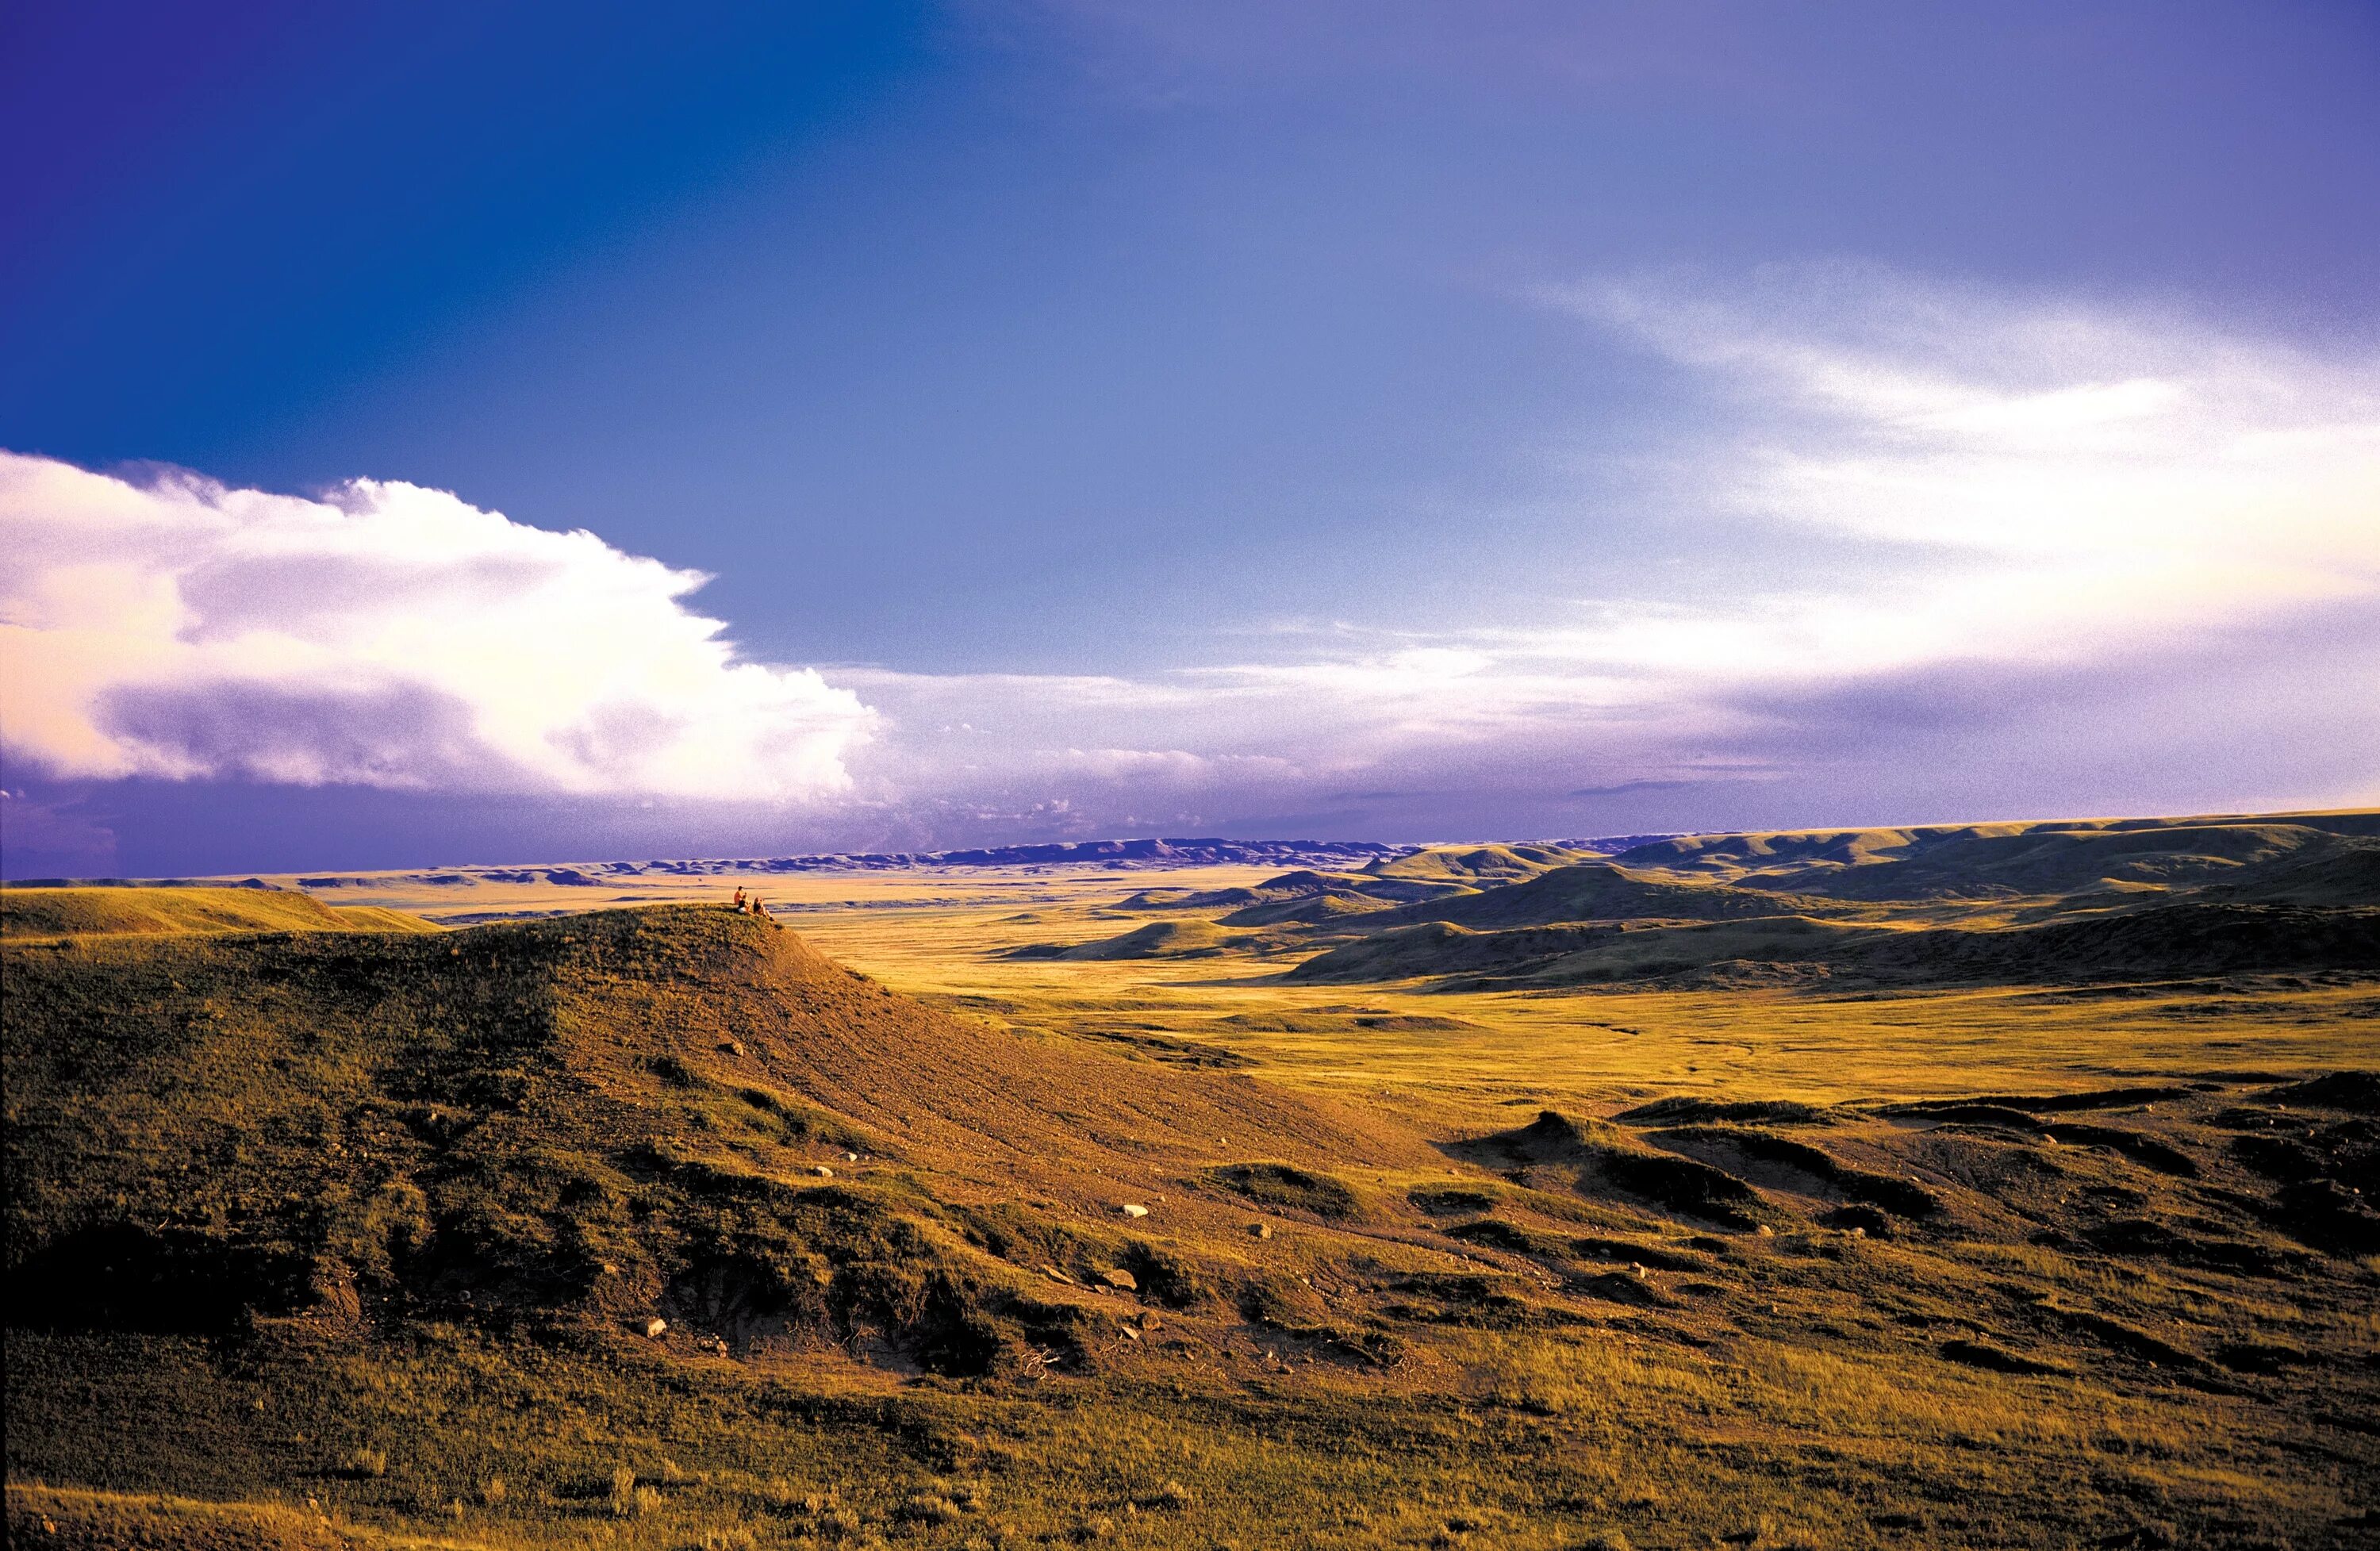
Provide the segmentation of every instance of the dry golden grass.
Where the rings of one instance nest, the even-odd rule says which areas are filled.
[[[1448,991],[1285,983],[1292,956],[1232,937],[1203,959],[1018,959],[1017,947],[1110,939],[1168,915],[1115,909],[1137,887],[1244,888],[1263,869],[795,877],[761,886],[804,939],[858,980],[743,917],[666,911],[639,934],[596,916],[340,951],[281,948],[261,962],[236,939],[9,947],[12,989],[60,975],[53,1006],[108,1006],[160,1045],[151,1074],[96,1110],[42,1108],[94,1082],[11,1007],[9,1057],[13,1259],[26,1227],[225,1193],[223,1221],[300,1219],[281,1199],[328,1199],[322,1146],[426,1049],[422,1081],[531,1081],[517,1109],[400,1095],[424,1111],[370,1145],[419,1191],[427,1242],[462,1212],[530,1267],[593,1245],[629,1294],[497,1319],[509,1281],[469,1261],[443,1281],[385,1267],[358,1323],[285,1312],[227,1335],[23,1327],[8,1337],[12,1533],[46,1513],[73,1545],[138,1544],[123,1524],[251,1525],[226,1545],[447,1543],[499,1547],[1115,1546],[2352,1546],[2377,1528],[2380,1260],[2292,1239],[2269,1214],[2274,1184],[2239,1163],[2240,1137],[2355,1149],[2353,1116],[2257,1096],[2277,1080],[2373,1064],[2380,994],[2357,982],[1977,988],[1881,995],[1771,990]],[[840,1314],[778,1330],[667,1291],[706,1231],[819,1264]],[[900,1293],[955,1277],[1002,1344],[980,1372],[929,1357],[897,1327]],[[1605,1155],[1737,1171],[1757,1197],[1731,1226],[1612,1186]],[[1972,1123],[1892,1109],[1904,1101],[2197,1084],[2183,1096]],[[373,903],[437,914],[560,910],[589,891],[528,883],[469,898],[386,884]],[[1933,1217],[1878,1212],[1791,1160],[1798,1145],[1861,1180],[1921,1183]],[[1615,1121],[1646,1099],[1815,1105],[1824,1124],[1730,1113]],[[225,1116],[271,1117],[232,1166],[212,1164]],[[402,1200],[353,1191],[376,1232],[411,1219]],[[175,1075],[175,1039],[210,1052],[199,1080]],[[724,1192],[786,1203],[777,1219],[719,1205]],[[673,1296],[663,1339],[627,1326]],[[717,879],[674,881],[681,897],[732,891]]]
[[[2380,1015],[2380,986],[2273,986],[2235,993],[2204,988],[1974,988],[1943,992],[1836,995],[1786,990],[1446,993],[1415,986],[1299,986],[1278,979],[1290,962],[1245,952],[1196,960],[1032,961],[1005,956],[1021,945],[1111,937],[1130,921],[1111,914],[1111,881],[1037,904],[1032,921],[1014,921],[1014,895],[984,879],[979,903],[809,913],[788,919],[822,951],[901,989],[1018,1024],[1079,1036],[1135,1033],[1220,1044],[1256,1060],[1267,1080],[1476,1114],[1513,1100],[1618,1105],[1658,1091],[1831,1101],[2003,1088],[2084,1087],[2147,1073],[2327,1070],[2372,1063]],[[1200,889],[1248,882],[1248,868],[1166,875]],[[1385,1014],[1461,1024],[1413,1032],[1378,1026]]]
[[[291,931],[370,931],[425,932],[436,929],[431,923],[404,913],[376,906],[335,907],[297,891],[201,887],[164,889],[12,887],[0,891],[0,937],[12,941],[130,935]]]

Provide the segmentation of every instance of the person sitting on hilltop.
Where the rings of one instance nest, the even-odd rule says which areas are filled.
[[[732,908],[742,913],[746,907],[746,892],[743,887],[739,886],[735,892]]]

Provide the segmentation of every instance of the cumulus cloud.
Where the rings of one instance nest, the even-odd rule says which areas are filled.
[[[356,480],[316,500],[230,488],[174,469],[137,481],[34,456],[0,454],[0,730],[12,762],[56,779],[246,779],[303,785],[807,801],[847,790],[846,756],[868,736],[873,713],[813,671],[738,660],[719,623],[689,611],[684,600],[708,578],[615,550],[590,533],[543,531],[413,484]]]

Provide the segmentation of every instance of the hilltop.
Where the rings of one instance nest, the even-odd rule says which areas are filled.
[[[1401,907],[1366,924],[1379,928],[1437,920],[1477,929],[1601,920],[1716,920],[1774,915],[1791,912],[1825,913],[1840,908],[1825,900],[1703,882],[1682,882],[1609,861],[1564,864],[1480,892]]]
[[[116,1316],[140,1328],[252,1315],[595,1320],[709,1307],[713,1327],[795,1315],[816,1292],[785,1280],[785,1255],[864,1300],[872,1276],[925,1277],[946,1289],[944,1307],[818,1306],[837,1330],[869,1322],[923,1359],[980,1371],[1029,1324],[1068,1318],[1010,1267],[994,1274],[967,1204],[1029,1191],[1055,1220],[1108,1218],[1171,1159],[1209,1160],[1220,1136],[1260,1137],[1272,1158],[1412,1164],[1428,1156],[1412,1135],[1236,1078],[1172,1072],[1069,1047],[1047,1047],[925,1008],[838,968],[769,924],[722,910],[667,909],[447,934],[304,934],[58,944],[11,957],[11,1266],[55,1300],[48,1318]],[[195,1200],[186,1185],[189,1166],[238,1133],[253,1138]],[[105,1028],[57,1024],[57,1012],[96,995],[112,1008]],[[139,1154],[108,1160],[97,1139],[132,1130],[148,1139]],[[809,1242],[767,1236],[772,1210],[808,1221]],[[887,1194],[882,1168],[929,1168],[930,1190],[911,1174]],[[84,1203],[119,1200],[113,1226],[92,1226]],[[956,1320],[981,1350],[953,1356]]]
[[[1399,856],[1376,860],[1365,869],[1378,877],[1478,884],[1512,881],[1534,877],[1551,869],[1585,860],[1596,854],[1560,846],[1524,845],[1440,846],[1425,848]]]

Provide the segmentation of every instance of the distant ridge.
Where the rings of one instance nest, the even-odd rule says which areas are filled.
[[[1158,867],[1237,864],[1328,866],[1394,859],[1420,848],[1368,842],[1237,841],[1217,838],[1158,838],[1054,842],[933,852],[844,854],[782,858],[760,862],[688,863],[647,863],[654,871],[710,867],[783,872],[819,870],[892,870],[929,866],[1000,866],[1097,864]]]
[[[1153,869],[1235,864],[1345,870],[1396,860],[1422,847],[1368,842],[1239,841],[1218,838],[1152,838],[1054,842],[930,852],[823,854],[778,857],[685,858],[503,866],[483,864],[290,877],[303,890],[382,887],[391,878],[417,885],[460,886],[484,882],[600,887],[641,875],[701,876],[1087,865]],[[6,887],[144,888],[226,887],[270,890],[285,886],[257,878],[43,878],[7,880]]]
[[[424,933],[438,930],[431,923],[408,915],[372,906],[334,907],[295,890],[191,887],[159,890],[38,888],[18,885],[0,893],[0,939],[10,940],[212,933],[370,932]]]
[[[1540,842],[1545,846],[1605,855],[1616,855],[1643,845],[1690,838],[1685,832],[1665,831],[1638,834],[1561,839]]]
[[[146,889],[237,889],[277,891],[283,887],[254,877],[243,878],[180,878],[140,879],[115,878],[82,878],[59,877],[18,878],[0,881],[0,888],[30,889],[141,888]]]

